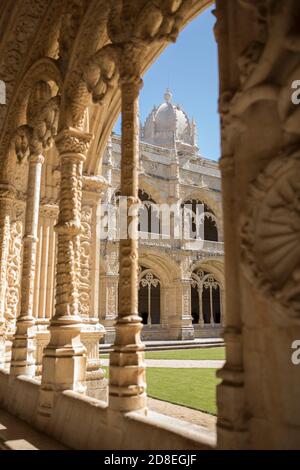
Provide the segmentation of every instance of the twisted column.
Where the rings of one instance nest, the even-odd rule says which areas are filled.
[[[0,366],[4,365],[5,359],[5,301],[7,282],[7,264],[9,249],[11,219],[14,197],[14,188],[10,185],[4,183],[0,185]]]
[[[55,140],[60,155],[61,171],[61,181],[58,222],[55,227],[57,234],[56,296],[55,313],[50,322],[50,342],[44,350],[40,399],[38,414],[40,420],[50,416],[56,396],[62,391],[67,389],[81,392],[85,392],[86,351],[80,339],[81,321],[78,308],[78,291],[80,260],[81,207],[82,191],[82,174],[83,164],[91,139],[91,135],[69,127],[58,134]]]
[[[41,176],[42,165],[44,160],[44,156],[37,154],[30,154],[28,160],[29,164],[28,177],[27,202],[25,220],[25,228],[23,242],[23,259],[21,283],[21,309],[16,325],[16,332],[14,336],[12,347],[12,355],[10,372],[11,376],[24,375],[35,375],[35,359],[34,354],[35,350],[34,337],[34,331],[35,320],[33,316],[33,304],[35,275],[37,244],[38,240],[37,236],[38,224]]]
[[[115,328],[116,334],[114,349],[110,356],[110,371],[109,406],[114,409],[124,411],[139,409],[146,407],[146,393],[144,355],[144,347],[140,337],[142,327],[141,318],[138,314],[138,240],[129,237],[120,240],[119,259],[119,296],[118,315]],[[137,231],[137,215],[130,215],[131,206],[138,201],[138,97],[142,82],[139,77],[128,76],[122,79],[121,75],[122,117],[121,185],[121,195],[127,197],[128,204],[127,221],[127,227],[134,227]]]

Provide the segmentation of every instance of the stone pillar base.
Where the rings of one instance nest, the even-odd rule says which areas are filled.
[[[188,326],[184,327],[181,327],[179,332],[181,341],[182,340],[193,340],[194,338],[194,330],[193,326]]]
[[[113,344],[115,340],[116,335],[116,331],[114,326],[106,326],[105,324],[105,333],[101,342],[105,343],[106,344]]]
[[[96,370],[91,370],[91,369],[86,372],[86,395],[93,398],[107,402],[108,398],[108,381],[105,377],[105,372],[100,368],[97,363]]]
[[[9,371],[11,362],[12,352],[13,334],[14,333],[10,333],[10,334],[6,336],[5,345],[5,351],[4,362],[5,360],[3,367],[7,370]]]
[[[46,325],[40,326],[42,325],[37,325],[36,338],[36,365],[35,372],[36,376],[41,376],[42,372],[42,368],[43,354],[44,348],[46,347],[50,340],[50,333]]]
[[[19,375],[35,376],[35,325],[32,325],[32,317],[28,318],[24,317],[23,319],[18,321],[17,329],[13,339],[12,346],[12,350],[10,372],[11,377],[15,377]]]
[[[79,322],[80,317],[62,317],[56,321],[52,319],[52,324],[49,328],[50,334],[50,342],[43,350],[42,379],[40,390],[39,405],[37,419],[37,424],[41,430],[46,426],[50,417],[57,398],[62,391],[67,390],[71,390],[84,394],[86,390],[85,375],[86,377],[86,350],[81,341],[80,334],[80,330],[81,326]]]
[[[173,326],[168,328],[169,334],[169,338],[167,339],[174,340],[193,340],[195,336],[194,335],[194,329],[192,325],[184,326],[180,325],[182,326]]]
[[[87,351],[86,388],[86,394],[91,397],[96,398],[100,400],[107,401],[108,397],[108,382],[105,376],[105,372],[101,367],[101,361],[99,355],[99,344],[105,333],[105,330],[103,326],[99,324],[97,320],[89,319],[82,328],[81,333],[81,340]]]

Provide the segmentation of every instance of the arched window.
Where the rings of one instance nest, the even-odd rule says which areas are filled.
[[[142,318],[142,323],[146,325],[160,324],[160,281],[154,273],[150,270],[140,266],[139,283],[139,294],[138,299],[139,309],[139,313]]]
[[[201,325],[208,324],[212,325],[221,323],[221,289],[219,283],[211,273],[204,271],[200,269],[196,272],[192,273],[191,292],[191,311],[193,319],[193,323],[200,323]]]
[[[139,226],[138,228],[139,232],[160,234],[160,223],[159,212],[156,204],[154,200],[144,191],[140,189],[138,193],[138,196],[142,204],[142,206],[139,212]]]
[[[195,238],[199,237],[199,236],[205,240],[212,241],[218,241],[217,219],[215,215],[211,209],[205,204],[199,200],[192,199],[186,201],[182,204],[182,208],[190,209],[192,213],[192,218],[190,226],[190,238]],[[202,225],[204,219],[204,227]]]

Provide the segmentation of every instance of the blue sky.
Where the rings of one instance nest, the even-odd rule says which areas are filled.
[[[205,157],[217,160],[220,155],[219,119],[217,112],[218,88],[218,77],[217,48],[213,32],[213,27],[215,19],[211,12],[212,8],[209,8],[190,23],[180,34],[176,43],[169,45],[143,77],[144,85],[140,95],[140,116],[143,123],[154,105],[158,105],[162,102],[165,89],[169,87],[173,95],[173,103],[181,105],[188,115],[196,120],[198,132],[198,145],[201,154]],[[114,131],[120,133],[120,122],[119,120]]]

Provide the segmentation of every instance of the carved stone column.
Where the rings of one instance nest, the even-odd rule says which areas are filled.
[[[144,355],[144,347],[140,335],[142,327],[141,318],[138,314],[138,240],[128,236],[128,239],[120,239],[119,258],[119,304],[117,321],[115,326],[116,330],[116,337],[114,345],[114,350],[110,355],[110,373],[109,404],[111,408],[118,410],[125,411],[144,408],[146,404],[146,393]],[[137,227],[137,215],[129,215],[132,205],[138,202],[138,131],[139,127],[138,120],[138,97],[142,82],[138,76],[126,76],[125,72],[121,83],[122,105],[122,143],[121,166],[121,195],[127,197],[128,203],[127,226]]]
[[[10,185],[4,183],[0,185],[0,367],[4,364],[5,360],[5,300],[7,284],[7,263],[9,250],[10,232],[10,228],[14,195],[14,188]]]
[[[34,354],[35,350],[34,337],[34,330],[35,320],[33,316],[33,302],[35,275],[38,224],[40,193],[41,173],[44,156],[37,154],[31,154],[28,159],[29,163],[27,199],[24,236],[23,241],[23,258],[21,288],[21,309],[20,314],[17,320],[16,331],[12,346],[12,355],[10,372],[12,376],[23,374],[35,376],[35,359]]]
[[[47,203],[40,206],[39,235],[36,276],[35,281],[34,304],[34,313],[36,328],[36,352],[35,356],[36,362],[36,375],[41,376],[43,352],[44,347],[49,343],[50,336],[48,328],[54,309],[54,293],[55,271],[56,235],[54,229],[58,214],[58,206],[53,203],[51,204]]]
[[[6,322],[5,327],[5,364],[4,366],[8,371],[10,367],[13,337],[15,333],[16,326],[16,322],[20,309],[20,292],[22,261],[22,243],[25,213],[25,201],[21,200],[15,199],[14,203],[14,207],[10,228],[10,237],[6,276],[7,282],[7,286],[5,300],[5,313],[4,317]]]
[[[80,259],[81,210],[82,188],[82,174],[83,164],[91,139],[91,135],[72,128],[67,128],[60,132],[56,138],[56,145],[59,151],[61,167],[61,181],[58,222],[55,228],[57,235],[56,299],[55,314],[50,323],[50,341],[44,351],[39,407],[38,411],[40,426],[50,416],[56,397],[61,391],[68,389],[83,393],[85,392],[86,351],[80,339],[80,333],[82,325],[79,313],[79,281]]]
[[[100,255],[100,238],[98,225],[100,221],[99,213],[102,194],[107,185],[105,179],[100,176],[89,176],[85,175],[83,178],[83,197],[81,217],[81,237],[80,246],[81,250],[80,259],[79,296],[79,311],[83,321],[83,326],[81,332],[81,339],[87,350],[87,366],[86,375],[87,395],[103,400],[107,400],[107,379],[105,379],[105,373],[101,366],[101,361],[99,355],[99,344],[105,333],[105,328],[99,322],[98,311]]]
[[[107,240],[109,241],[102,242],[105,243],[105,248],[102,248],[102,261],[103,271],[100,276],[100,294],[99,303],[100,321],[104,326],[106,331],[105,336],[105,343],[110,343],[114,342],[115,336],[115,319],[117,318],[118,306],[118,286],[119,278],[118,247],[115,242]]]
[[[175,307],[176,315],[171,324],[172,337],[169,339],[180,339],[185,340],[194,339],[194,328],[192,324],[191,307],[191,288],[190,279],[186,278],[183,278],[174,280],[175,284],[174,294],[176,299],[176,303]]]
[[[245,394],[243,352],[243,340],[241,310],[240,276],[240,271],[238,247],[240,242],[236,222],[239,216],[239,202],[241,197],[237,189],[236,178],[236,161],[234,151],[235,132],[238,132],[238,124],[231,114],[230,109],[230,103],[234,90],[239,82],[239,78],[233,75],[232,71],[236,66],[236,62],[232,58],[233,49],[229,42],[229,31],[234,30],[233,25],[226,20],[230,17],[229,10],[236,7],[221,0],[218,0],[216,9],[217,23],[215,27],[215,32],[219,48],[220,92],[219,109],[221,116],[222,153],[220,161],[220,166],[222,177],[222,200],[224,224],[225,257],[226,301],[226,324],[224,334],[226,345],[226,365],[216,373],[223,380],[217,387],[218,423],[218,444],[221,448],[232,449],[242,449],[247,448],[248,430],[245,409]]]

